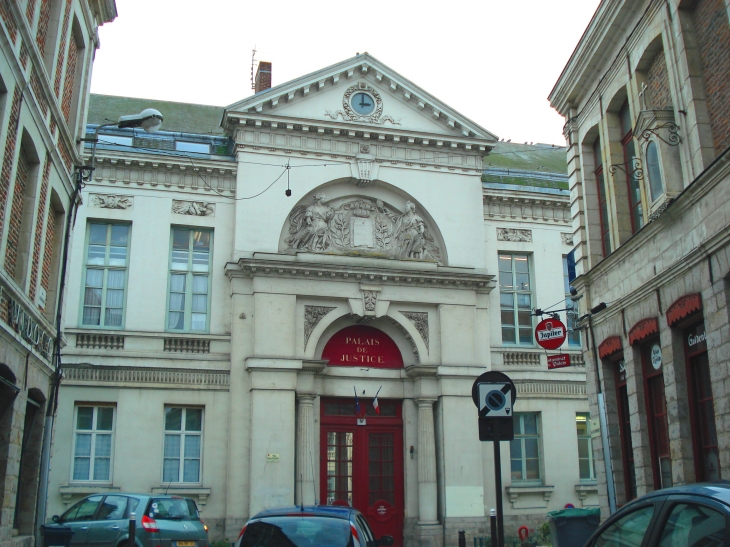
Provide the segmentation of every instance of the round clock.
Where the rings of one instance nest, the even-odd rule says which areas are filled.
[[[362,92],[353,93],[351,100],[351,104],[352,108],[357,114],[365,116],[371,114],[375,108],[375,100],[370,94]]]

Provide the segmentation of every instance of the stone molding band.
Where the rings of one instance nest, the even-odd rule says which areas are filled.
[[[231,374],[226,370],[173,369],[154,367],[126,367],[91,365],[86,364],[72,365],[64,365],[64,378],[66,382],[79,381],[83,382],[106,383],[157,384],[179,384],[195,386],[208,386],[228,389]]]

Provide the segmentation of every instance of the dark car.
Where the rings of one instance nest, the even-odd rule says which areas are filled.
[[[627,504],[608,519],[588,540],[585,547],[722,547],[730,544],[730,481],[719,481],[710,483],[701,483],[659,490],[648,494]]]
[[[271,509],[260,512],[250,519],[242,529],[234,547],[369,547],[388,546],[393,544],[393,538],[386,535],[376,540],[363,514],[353,508],[341,506],[297,506],[277,509]]]
[[[135,542],[138,547],[206,547],[208,543],[207,526],[202,522],[195,502],[191,499],[168,495],[114,493],[88,496],[75,504],[61,515],[51,518],[54,523],[71,528],[74,532],[71,542],[71,547],[125,547],[128,543],[130,514],[135,513],[136,528]]]

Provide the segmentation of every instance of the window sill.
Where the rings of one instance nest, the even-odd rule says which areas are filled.
[[[62,497],[63,503],[66,505],[70,504],[74,495],[79,495],[84,496],[99,493],[111,493],[118,492],[122,489],[117,486],[113,486],[112,483],[107,482],[101,483],[72,483],[68,485],[59,487],[59,492]]]
[[[597,481],[586,481],[575,485],[575,490],[577,494],[582,506],[586,506],[591,507],[598,505],[596,498],[596,503],[586,503],[586,499],[587,499],[589,495],[596,495],[597,497],[598,492]]]
[[[197,496],[198,505],[205,506],[212,489],[199,486],[181,484],[166,485],[152,488],[151,490],[153,494],[165,494],[184,495],[192,497]]]
[[[554,486],[548,485],[534,485],[514,483],[504,488],[514,509],[523,509],[546,508],[554,490]]]

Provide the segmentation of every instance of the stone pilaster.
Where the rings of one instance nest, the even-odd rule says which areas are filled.
[[[434,399],[427,398],[416,400],[419,412],[418,421],[418,476],[419,498],[419,524],[433,524],[438,522],[437,511],[437,493],[436,470],[435,441],[433,410]]]
[[[314,451],[315,447],[314,419],[313,404],[315,395],[297,393],[297,410],[296,455],[297,460],[296,471],[296,478],[297,490],[296,497],[297,503],[307,505],[314,505],[316,496]]]

